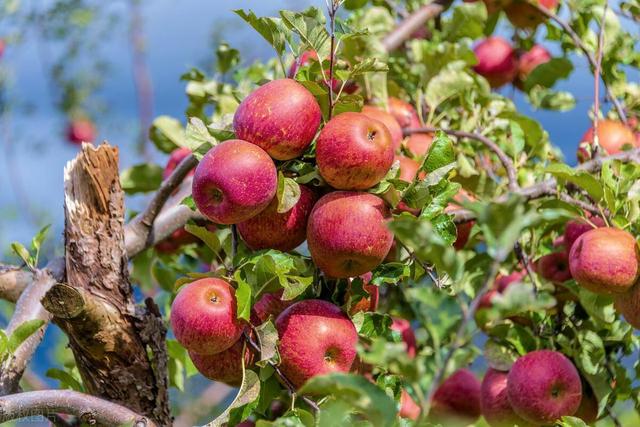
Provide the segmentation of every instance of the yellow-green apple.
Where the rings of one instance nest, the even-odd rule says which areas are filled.
[[[540,12],[537,8],[530,4],[528,0],[512,0],[510,4],[505,9],[506,16],[515,28],[533,29],[543,22],[547,19],[546,15]],[[540,6],[552,12],[556,11],[559,1],[560,0],[532,0],[537,1]]]
[[[203,376],[211,380],[224,383],[231,386],[236,387],[240,386],[243,377],[242,362],[242,355],[244,349],[244,362],[246,367],[252,363],[253,355],[248,346],[246,347],[242,338],[237,341],[228,349],[216,354],[200,354],[189,350],[189,355],[194,365]]]
[[[401,394],[400,400],[400,404],[399,417],[409,419],[416,421],[419,417],[421,412],[421,407],[415,402],[411,396],[406,390],[402,389]]]
[[[195,204],[201,213],[215,223],[222,224],[236,224],[251,218],[266,208],[275,196],[277,187],[277,171],[272,159],[258,146],[242,140],[233,139],[223,142],[208,151],[196,168],[192,186],[192,193]]]
[[[507,391],[509,402],[517,415],[532,423],[544,425],[552,424],[563,416],[572,416],[578,410],[582,397],[582,389],[581,380],[577,370],[571,361],[560,352],[548,350],[538,350],[527,354],[517,359],[509,372],[507,380]]]
[[[394,331],[398,332],[400,335],[402,340],[405,344],[408,356],[411,358],[415,357],[417,350],[417,343],[415,335],[410,323],[408,320],[402,318],[394,317],[392,321],[391,328]]]
[[[74,119],[68,124],[66,132],[67,137],[68,141],[74,144],[80,144],[83,142],[93,142],[96,136],[96,130],[94,125],[92,121],[88,119]]]
[[[283,293],[283,289],[272,293],[266,293],[253,305],[252,309],[253,309],[251,318],[254,325],[259,325],[265,322],[270,316],[274,320],[288,307],[294,303],[293,301],[284,300],[282,299]]]
[[[201,354],[212,354],[219,353],[231,347],[240,338],[245,324],[237,318],[235,290],[226,281],[215,278],[203,278],[190,283],[181,288],[172,304],[170,318],[172,329],[176,338],[186,349]]]
[[[545,279],[555,284],[561,284],[572,278],[569,268],[569,263],[567,254],[564,250],[560,252],[550,253],[540,258],[535,264],[537,273]]]
[[[276,249],[284,252],[291,251],[303,243],[306,238],[306,228],[309,215],[316,200],[316,195],[308,186],[300,185],[301,194],[299,199],[293,207],[286,212],[278,213],[278,201],[275,196],[266,209],[255,216],[237,225],[239,234],[250,249],[254,250],[269,249]]]
[[[374,106],[364,106],[362,109],[362,113],[381,122],[386,126],[390,133],[394,151],[400,148],[403,138],[403,134],[402,129],[395,117],[386,111]]]
[[[570,273],[579,285],[593,292],[604,294],[616,294],[623,293],[632,287],[640,274],[639,264],[640,260],[640,253],[635,237],[628,232],[618,229],[605,227],[590,230],[580,236],[572,245],[569,257]]]
[[[614,120],[600,120],[598,123],[598,128],[597,132],[599,145],[606,153],[611,155],[619,153],[628,148],[640,147],[632,131],[622,123]],[[592,126],[583,136],[579,145],[577,156],[579,161],[583,162],[591,159],[591,150],[589,147],[594,144],[594,131]]]
[[[386,126],[381,122],[362,113],[352,112],[345,112],[334,117],[327,123],[320,133],[316,143],[316,160],[319,172],[328,184],[337,189],[344,190],[365,190],[375,185],[382,180],[392,165],[394,157],[394,149],[390,134]]]
[[[540,65],[548,62],[552,59],[551,55],[547,49],[541,45],[535,44],[531,49],[520,56],[518,60],[518,74],[515,85],[522,90],[524,82],[532,71]]]
[[[486,373],[482,382],[480,392],[480,399],[482,415],[487,423],[492,427],[512,427],[517,425],[519,427],[535,427],[535,425],[525,420],[516,414],[508,400],[507,389],[507,384],[508,372],[500,371],[489,368]]]
[[[329,277],[340,278],[354,277],[371,271],[385,259],[393,242],[393,235],[387,227],[387,222],[390,217],[390,211],[380,198],[370,193],[337,191],[323,196],[315,205],[310,215],[307,227],[307,244],[314,263]]]
[[[335,305],[324,300],[312,299],[298,302],[290,306],[278,316],[276,323],[279,339],[278,349],[281,359],[280,368],[285,376],[298,388],[312,377],[333,372],[348,372],[356,357],[356,346],[358,339],[357,331],[348,316]]]
[[[473,372],[467,369],[459,369],[439,385],[433,396],[431,411],[429,415],[430,420],[436,424],[440,424],[448,426],[467,426],[477,421],[481,414],[480,393],[481,386],[480,382]]]
[[[513,81],[517,74],[518,70],[518,63],[515,51],[509,42],[503,38],[498,36],[493,36],[483,40],[477,44],[474,50],[478,63],[474,66],[474,70],[480,75],[486,78],[492,88],[497,88]]]
[[[237,138],[248,141],[257,145],[268,153],[273,158],[279,160],[288,160],[300,156],[307,148],[315,136],[321,121],[321,110],[315,98],[304,86],[292,79],[278,79],[270,82],[256,89],[241,102],[234,116],[233,125]]]
[[[574,242],[583,234],[595,228],[607,226],[602,217],[591,217],[588,221],[582,218],[578,218],[567,222],[563,236],[563,242],[567,255],[569,254]]]
[[[424,157],[428,152],[433,142],[434,136],[432,133],[412,133],[407,139],[405,143],[405,147],[411,154],[414,158],[420,159]]]
[[[396,120],[402,129],[409,128],[417,128],[421,126],[420,120],[414,107],[410,103],[395,97],[389,97],[387,103],[389,112]]]

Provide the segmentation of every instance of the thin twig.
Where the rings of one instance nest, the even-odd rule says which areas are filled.
[[[404,135],[410,135],[416,133],[432,133],[440,130],[450,135],[460,138],[464,138],[473,139],[479,141],[496,154],[506,171],[509,184],[509,189],[512,191],[516,191],[519,189],[515,167],[513,162],[497,144],[488,138],[480,134],[455,130],[430,127],[418,128],[408,129],[404,131]]]
[[[408,253],[410,257],[422,267],[429,276],[435,285],[439,289],[443,288],[442,284],[440,280],[434,272],[432,266],[424,262],[417,257],[414,252],[409,249],[406,245],[399,240],[397,240],[398,244]]]
[[[578,35],[568,23],[559,18],[556,14],[545,7],[533,1],[530,5],[537,9],[537,10],[551,20],[557,23],[571,38],[575,46],[579,48],[585,55],[591,67],[594,71],[594,76],[597,68],[597,63],[596,59],[589,50]],[[623,108],[619,100],[614,97],[608,84],[604,78],[602,80],[606,90],[607,96],[612,102],[622,122],[627,126],[627,118]]]
[[[239,239],[237,227],[234,223],[231,227],[231,243],[230,266],[228,269],[230,275],[234,275],[233,274],[235,270],[235,266],[234,261],[237,255],[238,251],[238,247]]]
[[[469,323],[473,318],[478,308],[483,295],[490,289],[494,282],[499,266],[499,261],[493,261],[483,284],[469,305],[468,309],[464,314],[455,336],[443,361],[441,366],[436,373],[432,381],[431,386],[422,404],[422,418],[427,419],[429,412],[432,398],[437,388],[443,379],[449,364],[454,354],[465,343],[462,339]]]
[[[412,34],[419,29],[429,20],[438,16],[448,8],[453,0],[436,0],[423,6],[403,20],[388,34],[382,39],[382,44],[386,51],[390,52],[395,50],[402,46],[405,41],[411,38]]]
[[[268,362],[280,379],[287,389],[289,393],[292,397],[296,396],[296,388],[286,376],[282,372],[277,364],[269,360]],[[256,352],[260,353],[260,346],[251,338],[250,334],[245,331],[244,334],[246,341],[252,348]],[[319,408],[316,402],[311,399],[305,396],[301,396],[304,402],[305,401],[315,412],[319,412]]]
[[[600,26],[596,58],[596,64],[594,72],[594,107],[593,130],[593,146],[594,156],[599,155],[599,144],[598,129],[600,109],[599,101],[599,90],[601,75],[601,70],[604,48],[605,24],[605,19],[608,8],[608,0],[605,4],[602,20]]]
[[[329,62],[330,60],[329,69],[328,82],[329,96],[328,101],[329,105],[328,118],[331,119],[335,103],[334,99],[333,84],[334,67],[335,57],[335,19],[339,4],[338,0],[329,0],[328,11],[330,22],[330,53]]]
[[[525,253],[519,240],[514,244],[514,250],[519,261],[522,266],[525,270],[532,284],[534,292],[537,296],[537,284],[533,270],[532,270],[530,261],[526,253]]]

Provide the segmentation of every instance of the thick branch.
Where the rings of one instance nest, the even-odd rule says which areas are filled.
[[[395,29],[388,34],[382,41],[383,46],[387,52],[393,51],[400,47],[404,42],[410,38],[413,33],[425,25],[426,22],[438,16],[446,10],[452,2],[452,0],[436,0],[431,3],[426,4],[398,24]]]
[[[155,427],[153,421],[132,411],[125,407],[93,396],[69,390],[42,390],[9,395],[0,398],[0,423],[21,418],[30,417],[37,415],[48,417],[54,414],[63,413],[77,416],[80,420],[89,425],[97,424],[106,426],[127,425],[132,425],[136,427]]]
[[[22,270],[21,267],[15,266],[10,266],[0,265],[0,299],[15,303],[29,283],[31,283],[33,279],[33,273],[28,271]]]
[[[483,144],[489,149],[496,154],[506,171],[509,184],[509,189],[512,191],[517,191],[519,187],[518,185],[515,167],[512,161],[497,144],[490,139],[480,134],[461,131],[448,129],[442,129],[431,127],[424,127],[422,128],[408,129],[404,131],[404,135],[410,135],[416,133],[432,133],[440,130],[450,135],[460,138],[465,138],[477,140]]]

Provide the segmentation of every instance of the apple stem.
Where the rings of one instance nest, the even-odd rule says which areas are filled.
[[[238,249],[238,234],[237,227],[234,223],[231,227],[231,256],[229,271],[231,275],[234,273],[235,268],[234,261],[237,255]]]

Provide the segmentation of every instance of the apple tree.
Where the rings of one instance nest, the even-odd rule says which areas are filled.
[[[64,170],[64,256],[39,264],[39,253],[46,229],[33,238],[30,249],[16,242],[11,247],[23,263],[0,269],[0,297],[16,304],[12,319],[0,336],[0,421],[42,414],[56,424],[145,425],[193,425],[201,419],[192,405],[179,398],[195,374],[232,387],[232,397],[207,425],[278,426],[347,425],[538,426],[633,425],[639,421],[637,380],[640,318],[640,251],[636,237],[640,229],[640,86],[628,80],[640,69],[637,28],[640,6],[636,0],[618,2],[537,0],[432,1],[328,0],[326,6],[262,17],[249,10],[233,11],[273,47],[273,60],[246,63],[239,51],[223,42],[217,47],[214,76],[194,68],[182,75],[189,103],[184,118],[159,116],[148,130],[156,149],[170,156],[165,167],[146,162],[120,172],[116,147],[86,144]],[[593,77],[591,128],[575,130],[578,166],[569,166],[541,123],[521,113],[506,92],[518,90],[533,108],[559,113],[574,108],[576,94],[558,88],[580,67],[588,67]],[[65,333],[72,355],[65,369],[54,372],[62,390],[20,391],[20,381],[49,324],[53,323]],[[125,213],[124,194],[152,193],[141,212]],[[212,406],[206,391],[194,401]]]

